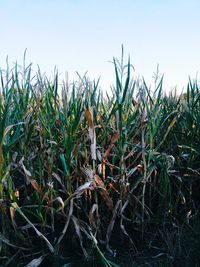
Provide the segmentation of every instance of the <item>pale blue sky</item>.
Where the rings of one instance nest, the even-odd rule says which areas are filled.
[[[121,46],[123,42],[126,55],[129,53],[137,74],[142,74],[150,84],[153,73],[156,69],[156,65],[159,64],[161,72],[165,73],[165,86],[171,86],[178,85],[179,91],[186,83],[190,74],[193,78],[200,69],[200,0],[136,0],[103,0],[99,1],[91,0],[22,0],[0,0],[0,67],[5,66],[5,59],[8,54],[10,64],[15,61],[22,62],[24,51],[27,47],[27,62],[34,62],[35,70],[38,63],[42,70],[50,73],[56,64],[61,74],[68,70],[71,80],[75,77],[75,70],[83,75],[86,70],[91,78],[97,78],[101,75],[101,84],[106,90],[113,81],[113,66],[109,62],[113,56],[120,57],[121,51]]]

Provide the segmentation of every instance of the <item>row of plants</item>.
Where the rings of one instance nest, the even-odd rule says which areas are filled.
[[[1,71],[0,96],[0,254],[0,261],[3,266],[24,266],[54,266],[70,266],[70,262],[73,257],[101,260],[96,266],[124,266],[118,257],[121,251],[128,250],[137,264],[143,250],[159,267],[159,263],[163,256],[168,264],[175,264],[180,258],[198,263],[199,259],[187,246],[189,239],[184,235],[188,232],[190,236],[196,234],[192,223],[197,218],[200,204],[199,192],[200,188],[200,94],[197,81],[189,80],[186,92],[179,95],[174,91],[166,94],[163,89],[163,78],[156,74],[153,87],[148,87],[144,80],[135,79],[131,63],[123,64],[123,54],[121,60],[113,59],[116,83],[108,94],[99,88],[99,82],[91,81],[85,76],[70,84],[66,82],[61,85],[56,72],[52,80],[41,74],[40,70],[33,74],[31,65],[20,67],[16,64],[12,70]]]

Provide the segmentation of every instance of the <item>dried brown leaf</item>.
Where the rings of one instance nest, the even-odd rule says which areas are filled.
[[[91,112],[86,109],[84,111],[87,119],[88,121],[88,125],[89,123],[90,128],[94,128],[94,126]]]
[[[14,228],[16,228],[16,224],[14,219],[15,217],[15,209],[12,207],[10,207],[10,215],[12,224]]]
[[[68,228],[71,217],[73,213],[73,199],[71,199],[70,204],[70,206],[69,211],[67,215],[67,219],[63,229],[58,239],[54,249],[55,249],[55,254],[58,255],[59,251],[59,246],[61,242],[65,235]]]
[[[43,194],[42,190],[38,184],[35,179],[33,179],[31,174],[29,170],[27,170],[23,163],[23,157],[20,162],[24,171],[25,174],[32,186],[40,195],[44,195]]]
[[[88,182],[87,182],[79,187],[78,187],[74,193],[75,194],[77,194],[88,189],[92,189],[90,188],[93,187],[93,183],[90,181]]]
[[[73,215],[71,216],[72,218],[72,220],[74,224],[75,230],[79,238],[79,241],[83,252],[85,257],[87,258],[88,254],[86,250],[83,245],[83,240],[81,232],[81,230],[78,219]]]
[[[117,131],[118,132],[115,132],[111,139],[111,142],[114,143],[119,139],[120,135],[121,134]]]
[[[94,176],[96,184],[99,186],[99,192],[106,204],[109,209],[112,210],[113,208],[113,202],[110,196],[109,195],[108,191],[107,191],[103,181],[102,182],[101,178],[97,175]]]
[[[94,176],[96,184],[101,187],[105,188],[104,181],[103,183],[102,179],[97,175]]]
[[[104,161],[106,161],[109,156],[112,149],[114,145],[115,144],[110,144],[104,155]]]
[[[113,210],[113,214],[111,220],[107,229],[106,238],[107,245],[107,249],[110,250],[109,247],[109,242],[111,234],[113,229],[117,214],[118,209],[121,202],[121,200],[118,200]]]
[[[41,238],[46,244],[51,253],[54,253],[54,249],[52,245],[46,237],[37,229],[34,225],[26,216],[21,210],[17,203],[15,202],[10,204],[12,205],[12,206],[26,221],[34,230],[39,238]]]
[[[41,195],[43,195],[43,194],[42,190],[38,184],[34,179],[30,179],[30,182],[33,188]]]
[[[89,213],[89,222],[93,229],[96,229],[97,227],[97,225],[94,214],[96,212],[97,221],[99,217],[98,210],[98,204],[93,204],[93,205]]]

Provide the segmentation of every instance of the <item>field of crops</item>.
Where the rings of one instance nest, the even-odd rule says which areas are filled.
[[[197,82],[189,80],[186,92],[178,96],[175,91],[166,95],[163,90],[163,78],[156,75],[154,85],[149,89],[144,80],[135,80],[132,74],[132,66],[129,61],[124,63],[123,60],[112,59],[116,78],[116,85],[108,95],[99,88],[98,82],[92,82],[85,76],[72,84],[64,83],[60,86],[57,74],[50,80],[39,72],[32,74],[31,66],[15,67],[1,72],[0,90],[0,266],[83,266],[83,258],[89,266],[148,266],[183,266],[199,266],[200,230],[199,221],[200,195],[200,93]],[[82,260],[81,264],[72,265],[77,259]]]

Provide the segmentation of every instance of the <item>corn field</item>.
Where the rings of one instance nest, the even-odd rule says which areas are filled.
[[[174,91],[166,94],[163,89],[163,77],[155,76],[155,84],[149,88],[144,80],[135,80],[130,60],[124,64],[123,55],[121,60],[113,59],[116,82],[109,94],[99,88],[99,82],[91,81],[85,76],[70,84],[66,82],[61,85],[56,72],[52,80],[41,74],[40,70],[36,73],[32,73],[32,65],[20,67],[16,64],[11,70],[1,71],[0,92],[0,265],[5,266],[50,266],[48,259],[64,258],[69,259],[72,255],[89,260],[95,257],[99,260],[99,266],[125,266],[116,259],[119,251],[125,249],[131,251],[134,260],[144,251],[158,262],[156,266],[172,266],[180,256],[185,259],[192,258],[197,265],[200,260],[198,256],[194,257],[191,251],[182,241],[186,232],[194,232],[193,222],[199,214],[200,202],[200,92],[197,81],[188,80],[187,91],[179,95]],[[57,262],[57,266],[71,266],[67,260],[62,264]],[[163,265],[160,261],[163,256],[169,265]]]

